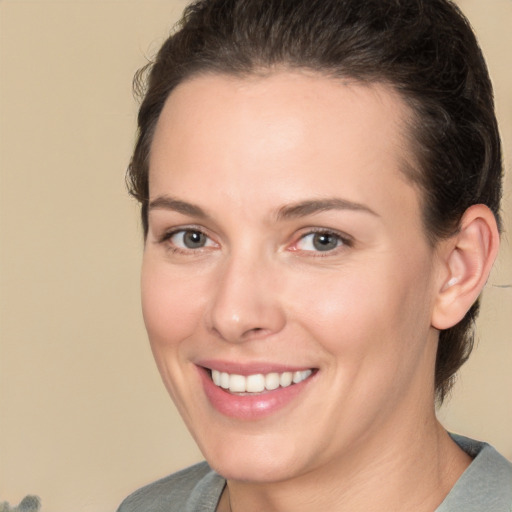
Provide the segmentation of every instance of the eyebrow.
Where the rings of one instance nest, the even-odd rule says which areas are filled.
[[[160,196],[149,202],[148,210],[161,209],[174,211],[186,215],[202,219],[205,219],[210,217],[203,209],[198,206],[191,203],[173,198],[169,196]]]
[[[359,211],[373,215],[378,217],[379,215],[374,211],[365,205],[339,198],[326,198],[328,199],[308,200],[302,201],[295,204],[287,205],[280,208],[277,213],[277,219],[287,219],[298,218],[330,210],[342,210]]]
[[[303,217],[326,211],[335,210],[343,210],[358,211],[370,214],[378,217],[378,214],[368,207],[360,203],[354,202],[339,198],[329,198],[325,199],[304,200],[294,204],[286,205],[278,209],[276,215],[276,221]],[[202,219],[207,219],[211,216],[200,207],[191,203],[168,196],[164,195],[156,198],[149,203],[148,210],[158,209],[171,210],[186,215]]]

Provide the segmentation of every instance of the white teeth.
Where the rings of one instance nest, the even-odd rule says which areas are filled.
[[[281,387],[285,387],[290,386],[293,380],[293,373],[291,372],[285,372],[280,375],[280,385]]]
[[[280,373],[274,372],[267,374],[254,374],[245,376],[212,370],[211,374],[214,384],[233,393],[260,393],[266,390],[271,391],[281,387],[289,387],[292,383],[296,384],[306,379],[312,374],[312,370],[307,370],[292,372],[286,372]]]
[[[232,374],[229,378],[229,390],[232,392],[245,392],[246,390],[246,379],[245,377],[240,375]]]
[[[229,389],[230,379],[228,374],[224,372],[223,371],[220,375],[220,386],[225,389]]]
[[[252,392],[256,393],[261,392],[265,390],[265,376],[262,374],[257,374],[253,375],[249,375],[246,379],[246,392]]]
[[[312,374],[312,370],[305,370],[303,371],[298,371],[294,372],[293,377],[293,383],[298,383],[306,379]]]
[[[270,373],[265,376],[265,388],[268,390],[273,390],[278,388],[280,384],[280,377],[278,373]]]

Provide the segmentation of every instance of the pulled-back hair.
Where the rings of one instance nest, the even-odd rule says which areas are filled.
[[[493,93],[485,62],[469,23],[456,6],[448,0],[198,0],[188,7],[174,32],[161,47],[155,61],[139,72],[135,84],[143,98],[138,117],[138,137],[127,175],[128,190],[141,204],[142,221],[145,235],[148,229],[147,210],[148,206],[149,154],[155,127],[167,97],[178,84],[200,74],[213,73],[244,76],[280,68],[312,70],[328,77],[350,79],[364,83],[383,83],[397,90],[414,115],[407,129],[415,163],[403,172],[420,189],[425,233],[431,244],[456,232],[463,214],[470,205],[481,203],[487,205],[499,221],[502,170],[500,142],[494,110]],[[457,325],[440,333],[436,365],[435,384],[438,401],[442,401],[451,387],[456,372],[469,356],[473,345],[473,326],[478,310],[478,300]]]

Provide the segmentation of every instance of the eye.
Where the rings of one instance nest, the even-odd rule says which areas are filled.
[[[309,233],[301,237],[295,246],[296,250],[304,251],[327,252],[332,251],[343,245],[350,245],[350,241],[336,233],[325,231],[320,232],[315,232]]]
[[[164,237],[164,241],[169,241],[176,249],[191,250],[214,246],[216,245],[209,237],[199,230],[189,229],[181,229],[173,232]]]

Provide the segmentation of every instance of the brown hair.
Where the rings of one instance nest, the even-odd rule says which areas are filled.
[[[162,46],[154,62],[139,72],[135,81],[143,98],[138,117],[138,137],[127,177],[129,191],[141,203],[144,232],[147,233],[149,155],[154,130],[167,97],[179,83],[201,73],[217,73],[241,76],[278,66],[314,70],[327,76],[349,78],[365,83],[378,82],[388,84],[401,94],[414,113],[410,134],[417,166],[404,171],[422,192],[424,232],[432,243],[455,232],[466,209],[473,204],[483,203],[491,209],[499,222],[502,171],[500,142],[494,110],[492,88],[484,59],[469,23],[456,6],[449,0],[198,0],[187,8],[176,30]],[[436,365],[435,384],[438,401],[442,401],[452,386],[455,373],[468,358],[473,346],[473,326],[478,310],[478,300],[459,324],[440,333]]]

